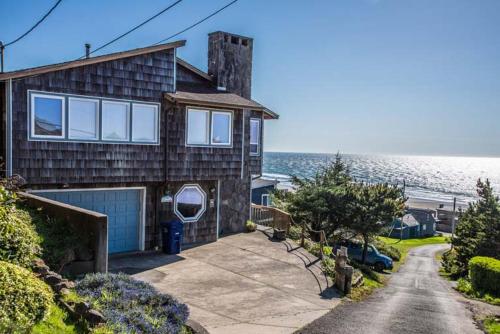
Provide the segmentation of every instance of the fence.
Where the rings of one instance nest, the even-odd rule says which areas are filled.
[[[289,229],[293,221],[290,214],[276,208],[252,204],[251,211],[251,218],[254,223],[265,226],[271,227],[275,229],[284,230],[287,234],[289,231]]]
[[[42,197],[27,193],[21,192],[20,197],[26,201],[27,205],[33,208],[42,208],[44,213],[53,218],[61,219],[72,225],[78,234],[89,236],[91,241],[90,247],[94,255],[94,261],[93,272],[107,272],[108,262],[107,237],[107,216],[103,214],[77,207],[52,200]]]

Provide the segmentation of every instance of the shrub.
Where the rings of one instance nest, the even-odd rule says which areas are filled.
[[[375,240],[374,243],[377,249],[382,253],[390,257],[392,260],[396,261],[400,261],[401,257],[401,253],[398,249],[383,242],[379,240]]]
[[[246,230],[249,232],[254,232],[256,230],[257,226],[255,223],[250,220],[247,220],[245,224]]]
[[[30,328],[43,319],[52,303],[53,294],[49,286],[37,278],[28,270],[11,263],[0,261],[0,333],[27,332]]]
[[[456,289],[459,291],[468,295],[472,295],[474,291],[471,284],[467,279],[463,278],[459,278],[457,281],[457,285]]]
[[[490,292],[495,295],[500,295],[500,260],[492,258],[486,257],[478,257],[480,256],[472,258],[469,262],[469,275],[472,286],[476,291],[481,291]]]
[[[40,239],[31,223],[31,218],[27,212],[18,208],[14,205],[0,205],[0,260],[9,262],[20,265],[25,267],[29,267],[34,259],[41,253],[40,243]]]
[[[125,274],[92,274],[88,275],[76,284],[76,291],[95,307],[101,311],[108,321],[108,325],[117,332],[136,333],[178,333],[187,319],[189,314],[188,307],[166,294],[158,293],[150,284],[136,280]]]
[[[301,227],[296,225],[292,225],[289,230],[288,235],[289,238],[293,240],[297,240],[301,239],[302,229]]]
[[[335,278],[335,262],[332,258],[328,257],[326,257],[322,259],[321,264],[323,272],[328,276],[333,279]]]
[[[41,256],[49,267],[60,272],[66,264],[73,261],[78,255],[78,249],[88,249],[89,240],[88,236],[76,232],[72,225],[63,220],[49,217],[36,210],[28,208],[23,208],[29,215],[32,223],[41,239],[42,252]]]

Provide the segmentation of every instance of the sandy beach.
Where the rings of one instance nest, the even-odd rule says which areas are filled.
[[[453,202],[450,200],[449,202],[417,198],[409,198],[407,202],[407,206],[411,208],[431,209],[435,210],[442,204],[444,207],[444,209],[452,211],[453,209]],[[457,202],[456,207],[457,212],[461,206],[464,211],[468,206],[468,204],[464,202]]]

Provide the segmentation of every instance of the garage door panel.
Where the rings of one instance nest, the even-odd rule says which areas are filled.
[[[141,199],[141,191],[134,189],[128,189],[126,190],[98,190],[58,191],[37,192],[36,194],[54,200],[86,209],[102,213],[108,215],[108,252],[113,253],[139,250],[139,235]]]

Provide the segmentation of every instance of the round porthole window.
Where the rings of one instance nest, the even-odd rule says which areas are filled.
[[[206,194],[199,185],[193,184],[195,185],[185,185],[179,190],[175,196],[174,203],[174,210],[176,214],[182,221],[187,222],[193,222],[197,221],[206,210]]]

